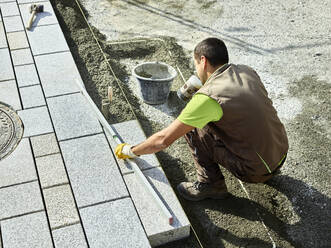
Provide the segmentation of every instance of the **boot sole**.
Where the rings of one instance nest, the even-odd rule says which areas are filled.
[[[228,192],[220,194],[221,195],[213,196],[209,196],[197,197],[193,197],[189,196],[182,192],[181,188],[179,187],[177,187],[177,189],[180,195],[185,199],[191,201],[200,201],[206,199],[212,199],[219,200],[228,198],[231,195]]]

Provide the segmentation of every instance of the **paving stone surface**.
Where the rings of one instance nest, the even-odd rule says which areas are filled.
[[[126,188],[104,134],[90,136],[76,139],[60,142],[60,147],[62,151],[65,163],[78,206],[80,207],[128,196]]]
[[[2,48],[4,49],[0,49],[0,59],[1,57],[0,69],[1,73],[0,74],[0,81],[13,79],[15,78],[13,70],[10,56],[8,48]]]
[[[83,96],[79,93],[75,94],[67,95],[51,98],[48,98],[47,101],[54,126],[59,141],[66,139],[78,137],[102,132],[102,129],[92,109],[88,107],[87,103]]]
[[[42,189],[43,188],[48,187],[65,183],[68,183],[68,179],[66,173],[62,159],[61,154],[57,153],[59,154],[55,154],[36,158],[36,163],[40,181]]]
[[[24,27],[20,16],[12,16],[10,17],[4,17],[3,20],[5,25],[5,29],[7,33],[11,32],[22,31],[24,30]]]
[[[45,2],[45,0],[18,0],[16,1],[20,4],[25,3],[34,3],[41,2]]]
[[[19,87],[29,86],[39,84],[39,80],[37,72],[34,64],[31,64],[29,65],[15,66],[15,70],[17,81]]]
[[[36,86],[32,86],[21,88],[20,89],[20,93],[22,101],[23,107],[24,109],[33,107],[42,106],[46,105],[46,104],[41,87],[40,85],[34,85]]]
[[[72,193],[69,184],[65,184],[67,185],[63,185],[43,190],[45,202],[50,223],[51,229],[57,228],[62,226],[66,226],[75,223],[79,222],[78,212],[77,211]]]
[[[74,61],[70,52],[62,52],[64,53],[59,53],[40,56],[35,57],[36,64],[40,77],[46,97],[60,95],[69,93],[78,92],[79,89],[75,82],[77,80],[81,82],[82,81]]]
[[[19,12],[18,7],[16,2],[0,2],[0,6],[2,15],[3,17],[19,15]]]
[[[13,32],[8,34],[7,37],[10,49],[12,50],[17,49],[28,48],[29,46],[26,35],[24,31],[20,31],[18,32]]]
[[[6,37],[4,29],[3,23],[0,18],[0,48],[3,48],[8,47],[7,44]]]
[[[131,121],[127,121],[112,125],[116,133],[120,136],[123,141],[132,145],[136,145],[136,144],[140,143],[146,139],[146,137],[144,133],[137,120],[133,120]],[[142,170],[154,167],[160,166],[159,162],[154,154],[144,155],[139,158],[135,160],[137,164]],[[127,173],[132,172],[132,168],[124,161],[118,159],[117,161],[123,174]],[[114,151],[117,145],[110,134],[106,133],[110,144]]]
[[[47,26],[39,26],[34,28],[33,31],[28,31],[27,33],[31,48],[33,55],[38,55],[57,52],[65,51],[69,51],[69,48],[67,44],[61,29],[59,25],[51,25]]]
[[[43,210],[44,208],[43,204],[40,190],[38,182],[30,182],[32,183],[27,183],[9,187],[3,188],[0,189],[0,220],[3,219],[36,211]]]
[[[52,7],[51,3],[47,1],[38,3],[44,6],[44,8],[43,12],[37,14],[32,24],[32,27],[44,25],[57,24],[58,22]],[[19,8],[21,12],[24,25],[27,27],[28,22],[30,18],[29,8],[30,8],[31,3],[27,3],[29,4],[20,4]],[[31,30],[32,33],[34,31],[34,27]],[[30,32],[31,31],[28,31],[26,32]]]
[[[51,154],[58,153],[59,153],[59,149],[57,141],[54,133],[50,133],[52,134],[48,134],[32,137],[31,138],[32,147],[34,154],[35,157],[38,157]]]
[[[1,101],[6,103],[12,106],[15,110],[19,110],[22,109],[20,100],[16,84],[15,80],[11,80],[9,81],[4,81],[0,82],[0,97]]]
[[[52,126],[50,118],[46,107],[38,107],[36,108],[28,109],[20,111],[18,113],[22,120],[24,125],[24,132],[23,137],[33,136],[38,135],[54,132]]]
[[[30,49],[29,48],[27,49],[23,49],[15,50],[11,51],[11,52],[13,63],[15,66],[20,65],[29,64],[33,63],[33,60]]]
[[[30,146],[29,139],[25,138],[20,141],[20,143],[16,148],[9,156],[4,159],[0,161],[0,187],[2,187],[15,184],[29,181],[37,179],[37,175],[35,170],[35,166]]]
[[[174,221],[173,225],[169,225],[168,221],[162,214],[159,208],[154,201],[151,196],[137,179],[135,174],[128,174],[124,176],[125,181],[128,187],[129,191],[145,229],[150,242],[152,246],[160,245],[172,241],[188,237],[190,233],[190,223],[165,175],[161,167],[149,169],[143,172],[151,184],[157,191],[160,197],[166,204],[170,212],[174,217]]]
[[[88,248],[82,228],[80,224],[75,224],[77,225],[73,225],[54,230],[52,232],[55,245],[55,248]]]
[[[49,248],[53,247],[52,241],[48,226],[45,212],[40,212],[31,214],[7,220],[1,222],[2,229],[3,243],[9,248]]]
[[[85,208],[80,210],[82,220],[90,247],[108,247],[110,243],[112,248],[122,248],[125,243],[125,248],[134,247],[136,248],[141,247],[150,247],[150,245],[143,229],[141,225],[137,214],[130,198],[123,199]]]

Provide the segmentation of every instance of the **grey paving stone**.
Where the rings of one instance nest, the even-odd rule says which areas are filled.
[[[24,109],[34,107],[47,105],[46,104],[40,85],[34,85],[36,86],[32,86],[21,88],[20,89],[20,93],[22,101],[23,107]]]
[[[60,142],[60,145],[69,177],[77,203],[78,207],[80,207],[102,202],[123,197],[128,195],[126,188],[110,149],[106,140],[104,134],[90,136],[76,139]]]
[[[37,107],[37,108],[22,110],[23,111],[18,111],[18,113],[22,120],[25,128],[24,131],[23,137],[26,137],[38,135],[54,132],[52,126],[50,118],[46,107]]]
[[[0,50],[0,59],[1,57],[0,69],[1,73],[0,74],[0,81],[4,80],[8,80],[13,79],[15,78],[13,70],[10,56],[8,48],[3,48],[1,49]]]
[[[0,2],[0,6],[2,15],[3,17],[10,16],[20,15],[19,12],[18,7],[16,2],[6,2],[4,3]]]
[[[136,248],[141,247],[150,247],[149,243],[130,198],[123,199],[85,208],[80,210],[82,220],[89,244],[92,247],[109,247],[111,243],[111,248],[134,247]]]
[[[10,17],[4,17],[3,20],[5,25],[5,29],[7,33],[11,32],[22,31],[24,30],[24,27],[20,16],[12,16]]]
[[[39,55],[43,54],[50,53],[65,51],[69,51],[69,48],[67,44],[61,29],[59,25],[51,25],[47,26],[39,26],[34,28],[33,31],[28,31],[27,33],[33,55]]]
[[[75,223],[79,222],[78,212],[77,211],[72,193],[69,184],[58,186],[43,190],[46,207],[50,223],[51,229],[57,228],[62,226],[66,226]]]
[[[161,198],[166,204],[174,217],[174,221],[173,225],[169,225],[167,221],[162,214],[158,207],[154,202],[150,194],[148,193],[137,179],[135,174],[128,174],[124,176],[125,181],[128,187],[130,194],[138,212],[140,218],[146,231],[147,235],[152,246],[160,245],[172,241],[188,237],[190,233],[190,223],[185,214],[162,169],[160,167],[147,170],[143,172],[151,184],[157,191]]]
[[[15,80],[12,80],[8,81],[1,81],[0,84],[0,100],[12,106],[15,110],[19,110],[22,109],[20,100],[19,96],[18,91]]]
[[[37,72],[34,64],[32,64],[28,65],[14,66],[15,70],[17,81],[19,87],[34,85],[39,84],[39,80]]]
[[[31,214],[7,220],[3,221],[2,223],[3,241],[6,247],[15,248],[49,248],[53,247],[52,241],[48,226],[45,212],[39,212],[37,213]]]
[[[50,133],[52,134],[46,134],[38,136],[32,137],[31,138],[32,147],[34,154],[35,157],[38,157],[51,154],[58,153],[59,153],[59,149],[57,141],[54,133]]]
[[[0,0],[0,3],[9,2],[16,2],[16,0]]]
[[[74,61],[70,52],[62,52],[64,53],[59,53],[40,56],[35,57],[36,64],[40,77],[46,97],[60,95],[80,91],[76,84],[76,80],[82,82],[81,78],[78,71]]]
[[[34,3],[41,2],[45,2],[45,0],[18,0],[16,1],[20,4],[25,3]]]
[[[57,24],[58,22],[50,2],[46,1],[47,2],[42,2],[37,4],[41,4],[45,7],[44,8],[43,12],[37,14],[32,24],[32,27],[33,27],[43,25]],[[27,24],[30,18],[29,8],[30,8],[31,3],[27,3],[29,4],[20,4],[19,8],[21,12],[24,25],[27,27]],[[31,32],[33,32],[35,28],[31,28]]]
[[[9,46],[11,50],[24,48],[28,48],[29,46],[26,36],[25,32],[23,31],[18,31],[20,32],[16,32],[8,33],[7,37],[8,39]]]
[[[42,210],[44,209],[40,190],[38,182],[32,182],[30,183],[22,184],[14,186],[2,188],[0,190],[0,220],[3,219],[32,212]]]
[[[42,189],[43,188],[48,187],[65,183],[68,183],[68,181],[66,173],[62,159],[61,154],[57,153],[59,154],[55,154],[36,158],[36,163],[40,181]]]
[[[36,174],[34,162],[30,146],[29,140],[27,138],[23,138],[17,147],[9,156],[4,159],[0,161],[0,187],[2,187],[15,184],[29,181],[38,179]]]
[[[75,94],[67,95],[52,98],[48,98],[47,101],[52,119],[53,121],[55,130],[59,141],[66,139],[102,132],[101,127],[95,115],[84,98],[80,93]]]
[[[0,18],[0,48],[4,48],[8,47],[7,44],[5,33],[4,26],[3,27],[3,23]]]
[[[114,128],[116,133],[121,137],[124,142],[134,145],[140,143],[146,139],[146,137],[142,129],[137,120],[132,120],[130,121],[123,122],[112,125]],[[137,164],[142,170],[154,167],[161,166],[154,153],[149,155],[144,155],[136,159],[135,160]],[[118,159],[118,163],[123,174],[130,172],[132,172],[132,168],[128,164],[122,160]],[[117,145],[116,143],[108,133],[106,133],[111,146],[114,152]]]
[[[55,230],[52,231],[54,241],[55,245],[55,248],[88,248],[82,228],[80,224],[75,224],[77,225],[73,225]]]
[[[11,51],[11,52],[13,63],[15,66],[18,65],[29,64],[33,63],[33,60],[30,49],[29,48],[27,49],[23,49],[15,50]]]

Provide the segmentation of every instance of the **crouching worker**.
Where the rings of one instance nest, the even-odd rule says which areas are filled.
[[[141,155],[159,152],[169,146],[180,137],[184,135],[194,159],[197,173],[197,182],[181,182],[177,188],[181,196],[188,200],[196,201],[208,198],[221,199],[227,196],[227,189],[224,178],[219,167],[221,165],[242,181],[253,183],[261,183],[267,181],[278,171],[285,161],[288,149],[288,141],[285,129],[278,117],[266,90],[257,73],[250,67],[243,65],[228,64],[228,53],[225,44],[217,38],[208,38],[199,43],[194,50],[194,60],[197,73],[203,85],[188,103],[176,120],[164,129],[154,134],[138,145],[121,144],[117,146],[115,153],[119,159],[132,158]]]

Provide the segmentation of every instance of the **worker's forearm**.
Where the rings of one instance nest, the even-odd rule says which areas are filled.
[[[133,153],[137,155],[149,154],[158,152],[166,148],[171,144],[169,144],[166,143],[165,138],[161,130],[161,132],[156,133],[148,138],[148,139],[136,146],[132,148]]]

